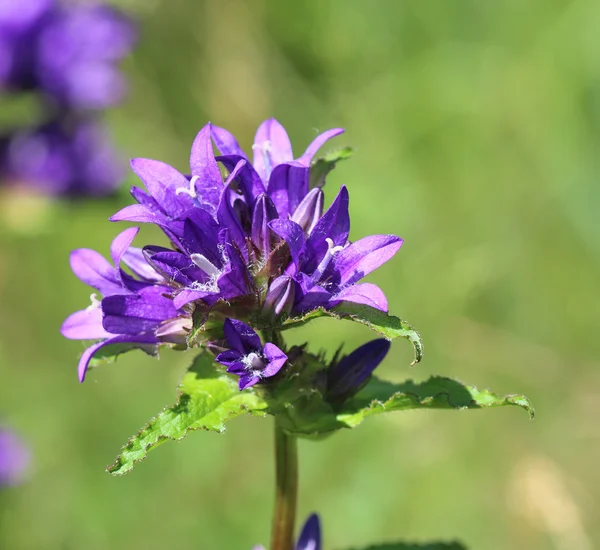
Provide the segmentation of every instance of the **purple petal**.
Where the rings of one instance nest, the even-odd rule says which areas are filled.
[[[255,136],[253,148],[254,154],[253,165],[263,181],[268,182],[272,170],[280,164],[294,160],[291,144],[287,133],[281,124],[276,120],[272,118],[263,122],[259,127]]]
[[[148,262],[141,248],[131,247],[123,254],[122,259],[123,263],[136,275],[144,281],[149,282],[161,282],[163,279],[152,267]]]
[[[208,260],[216,266],[220,266],[222,262],[221,255],[218,249],[218,238],[219,226],[209,213],[201,209],[196,209],[190,213],[185,221],[182,241],[188,253],[196,253],[204,255]]]
[[[239,145],[235,137],[227,130],[217,126],[211,125],[211,134],[217,148],[222,155],[235,155],[243,158],[247,160],[245,154]]]
[[[137,204],[129,205],[123,208],[108,219],[113,222],[124,221],[136,223],[150,223],[158,225],[165,225],[169,222],[165,216],[149,210],[146,206]]]
[[[342,246],[346,244],[350,227],[350,221],[348,209],[349,205],[349,195],[346,187],[342,186],[338,194],[332,204],[315,226],[308,239],[307,246],[315,248],[327,238],[331,238],[335,246]]]
[[[117,296],[110,296],[102,300],[102,309],[104,313],[103,325],[106,330],[114,334],[128,334],[133,335],[154,329],[164,321],[175,318],[178,314],[172,300],[162,295],[170,288],[156,286],[145,289],[137,295]]]
[[[157,341],[153,334],[144,334],[146,335],[126,336],[116,336],[102,342],[97,343],[86,349],[80,359],[78,367],[79,382],[84,381],[89,364],[94,355],[101,349],[107,346],[118,344],[129,344],[130,349],[142,349],[148,353],[155,353]],[[119,351],[126,351],[124,348]]]
[[[319,307],[324,307],[328,305],[332,296],[331,293],[320,286],[316,285],[307,290],[303,289],[303,291],[300,295],[297,291],[296,298],[296,303],[293,309],[295,313],[300,313],[313,310]]]
[[[254,208],[252,223],[252,240],[255,247],[261,252],[264,257],[268,257],[275,244],[272,232],[268,225],[272,221],[278,218],[278,213],[275,206],[269,197],[265,194],[261,194],[257,199]]]
[[[230,195],[233,192],[228,187],[222,195],[217,212],[217,219],[220,226],[228,229],[230,238],[235,243],[246,261],[248,258],[248,250],[246,245],[245,232],[231,204]]]
[[[228,260],[225,264],[224,271],[217,281],[221,297],[226,300],[230,300],[237,297],[246,295],[250,292],[250,288],[249,284],[250,278],[244,259],[236,248],[225,239],[221,242]]]
[[[207,291],[200,291],[189,289],[183,289],[178,293],[176,294],[173,300],[173,305],[176,309],[180,309],[186,305],[192,302],[205,299],[206,297],[215,295],[217,292]]]
[[[339,272],[341,277],[340,284],[344,286],[354,283],[386,262],[393,257],[400,248],[403,241],[401,238],[391,235],[376,235],[363,238],[351,244],[335,255],[332,261],[332,268]]]
[[[64,322],[60,330],[62,335],[68,339],[81,340],[93,340],[105,338],[109,338],[113,335],[108,332],[103,328],[102,321],[102,311],[99,307],[95,307],[78,311],[70,315]]]
[[[238,386],[240,391],[252,386],[259,382],[260,382],[261,378],[253,374],[244,374],[239,378]]]
[[[118,268],[121,262],[121,260],[124,254],[130,246],[139,231],[139,228],[129,228],[118,234],[112,242],[110,251],[114,266]]]
[[[312,514],[307,520],[303,527],[302,531],[299,537],[295,550],[321,550],[321,531],[319,518],[316,514]]]
[[[358,348],[350,354],[342,359],[339,363],[332,368],[328,374],[328,397],[345,398],[356,393],[370,376],[375,369],[385,357],[389,350],[391,345],[389,341],[384,339],[376,339]]]
[[[0,430],[0,490],[5,486],[17,485],[24,480],[25,476],[31,457],[29,451],[19,437],[10,430],[4,428]]]
[[[231,348],[239,352],[244,355],[261,349],[261,342],[259,337],[250,326],[238,320],[227,318],[224,323],[224,334],[228,344]]]
[[[309,184],[309,168],[296,163],[287,163],[276,166],[272,171],[267,189],[269,195],[275,204],[279,213],[282,218],[286,218],[294,213],[297,208],[308,192]]]
[[[288,359],[286,354],[272,343],[266,343],[263,349],[264,354],[268,362],[263,371],[262,372],[263,377],[271,377],[278,373]]]
[[[211,124],[209,123],[200,130],[195,139],[192,146],[190,158],[190,165],[192,176],[197,176],[198,178],[195,185],[200,202],[208,206],[211,211],[216,210],[218,204],[224,187],[220,171],[217,163],[215,159],[211,137]]]
[[[380,310],[386,312],[388,311],[388,305],[387,300],[382,290],[377,286],[371,283],[361,283],[352,285],[345,288],[332,297],[326,307],[329,309],[343,302],[351,302],[366,305]]]
[[[242,362],[244,355],[236,350],[230,349],[222,352],[217,355],[215,359],[218,362],[233,369],[232,370],[228,369],[229,372],[242,372],[246,370]]]
[[[293,262],[296,268],[298,268],[305,245],[305,237],[304,230],[296,223],[290,220],[277,219],[270,222],[269,226],[271,229],[285,240],[289,247]]]
[[[189,286],[195,281],[204,282],[209,278],[202,270],[193,263],[189,256],[182,253],[159,247],[148,246],[144,248],[144,253],[149,263],[166,279],[170,282],[176,282],[184,286]]]
[[[117,275],[117,270],[100,254],[94,250],[86,249],[78,249],[71,252],[70,259],[70,264],[73,271],[78,278],[83,282],[96,289],[105,296],[113,294],[127,293]]]
[[[177,189],[190,189],[190,184],[188,179],[174,168],[169,165],[159,161],[148,159],[136,158],[131,161],[131,167],[136,174],[144,183],[149,192],[152,197],[164,211],[167,214],[172,217],[177,217],[189,209],[194,205],[191,197],[184,192],[177,193]]]
[[[344,129],[340,128],[334,128],[336,129],[331,129],[321,134],[315,138],[307,148],[303,155],[299,158],[297,160],[303,164],[309,166],[314,156],[319,149],[330,139],[344,132]]]
[[[254,168],[250,163],[246,163],[240,170],[238,176],[239,188],[242,192],[248,205],[253,205],[259,195],[266,192],[265,186],[262,180]],[[246,160],[245,156],[234,155],[218,156],[216,159],[220,162],[231,172],[239,162],[241,160]]]

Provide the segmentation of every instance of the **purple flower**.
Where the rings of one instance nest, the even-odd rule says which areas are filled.
[[[344,129],[338,128],[329,130],[317,136],[300,157],[294,159],[290,140],[283,126],[272,117],[261,124],[256,133],[253,146],[253,159],[252,163],[240,147],[234,136],[225,129],[213,126],[211,133],[217,147],[223,156],[217,158],[230,170],[241,160],[245,160],[246,164],[240,172],[239,179],[241,189],[248,204],[252,204],[260,194],[267,193],[273,202],[280,217],[285,218],[292,216],[309,192],[309,170],[311,161],[318,150],[330,139],[342,133]]]
[[[115,63],[129,53],[135,41],[135,31],[130,20],[113,8],[103,5],[65,5],[54,11],[39,31],[36,73],[42,88],[65,104],[83,108],[104,108],[119,102],[125,94],[125,84],[122,76]]]
[[[129,53],[135,40],[135,32],[131,21],[115,9],[101,4],[88,5],[74,4],[52,0],[24,0],[20,2],[3,2],[0,11],[0,86],[13,90],[38,89],[63,106],[82,108],[104,108],[121,100],[125,86],[121,75],[115,63]]]
[[[313,513],[308,518],[303,527],[295,547],[295,550],[321,550],[322,540],[319,516]],[[264,546],[255,546],[252,550],[264,550]]]
[[[112,265],[98,252],[88,249],[78,249],[71,253],[71,267],[80,280],[91,286],[104,296],[101,300],[93,293],[90,306],[69,316],[62,325],[61,333],[71,340],[99,340],[85,351],[79,362],[79,380],[83,381],[92,358],[99,353],[111,351],[115,354],[132,349],[141,349],[151,354],[155,354],[160,343],[182,344],[191,326],[189,316],[177,309],[169,295],[171,288],[165,284],[163,279],[147,262],[141,250],[130,246],[137,232],[138,228],[130,228],[119,234],[113,241],[111,248]],[[122,262],[134,275],[127,274],[121,267]]]
[[[391,235],[377,235],[363,238],[353,243],[348,242],[350,223],[348,210],[349,198],[346,188],[342,187],[338,195],[328,210],[314,225],[307,236],[303,227],[291,220],[278,219],[270,223],[270,227],[288,243],[292,261],[286,270],[286,274],[294,278],[297,284],[294,312],[300,313],[320,307],[331,308],[344,301],[348,301],[367,305],[387,312],[387,301],[384,294],[376,285],[369,283],[358,283],[363,277],[387,261],[399,250],[403,241],[398,237]]]
[[[30,461],[30,456],[29,452],[19,437],[13,432],[7,429],[0,429],[0,487],[10,485],[14,485],[20,483],[23,479],[26,470]]]
[[[4,137],[0,161],[1,179],[10,185],[25,186],[47,195],[78,196],[104,196],[113,192],[123,178],[123,171],[116,152],[102,127],[91,121],[64,123],[57,120],[41,127],[16,132]]]
[[[253,329],[241,321],[233,319],[226,319],[224,325],[224,331],[226,342],[231,349],[224,351],[217,355],[216,361],[228,367],[227,371],[240,377],[239,382],[239,389],[242,390],[255,384],[266,378],[276,375],[287,361],[287,356],[276,345],[269,343],[262,345],[259,337]]]
[[[383,339],[376,339],[361,346],[345,357],[331,365],[328,371],[327,390],[327,398],[333,401],[342,401],[357,393],[368,380],[375,369],[386,356],[390,348],[390,341]]]

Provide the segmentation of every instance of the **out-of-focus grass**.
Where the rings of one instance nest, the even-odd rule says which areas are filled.
[[[329,177],[328,199],[343,182],[350,186],[353,239],[371,233],[399,233],[406,241],[398,256],[371,278],[387,291],[391,311],[411,321],[425,337],[426,353],[424,363],[410,370],[410,345],[397,341],[380,374],[395,379],[443,374],[498,391],[526,393],[539,412],[533,423],[519,410],[409,413],[374,420],[320,443],[301,443],[301,515],[315,509],[322,514],[328,549],[394,539],[462,538],[471,549],[592,549],[600,539],[600,442],[597,424],[600,407],[599,340],[597,336],[600,226],[597,222],[600,118],[600,4],[592,0],[468,1],[374,0],[170,2],[122,2],[141,18],[141,43],[127,66],[132,88],[128,103],[107,116],[124,155],[159,158],[184,169],[194,133],[208,120],[231,129],[248,149],[257,123],[271,114],[287,125],[297,152],[320,130],[341,124],[348,132],[336,142],[356,147],[356,157],[340,165]],[[174,387],[189,358],[166,352],[158,362],[134,353],[91,373],[83,387],[76,380],[76,356],[83,346],[61,340],[57,330],[64,316],[87,303],[89,291],[68,272],[68,251],[83,246],[105,251],[119,228],[105,218],[128,200],[125,190],[117,202],[61,206],[37,236],[16,236],[3,229],[0,245],[1,412],[32,445],[36,458],[29,483],[1,494],[0,547],[6,550],[140,548],[244,548],[268,539],[273,486],[269,420],[245,419],[233,423],[225,436],[197,432],[182,443],[163,446],[129,476],[113,479],[103,471],[129,435],[174,398]],[[343,341],[358,343],[371,337],[364,327],[324,320],[294,335],[331,351]],[[144,230],[138,242],[159,238],[157,231]]]

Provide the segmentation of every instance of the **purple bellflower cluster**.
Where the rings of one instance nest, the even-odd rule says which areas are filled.
[[[12,187],[25,187],[49,195],[105,195],[114,191],[122,175],[116,155],[97,117],[98,111],[118,103],[123,97],[126,87],[123,77],[117,67],[117,62],[129,53],[135,41],[136,35],[132,22],[117,10],[100,3],[75,3],[59,0],[22,0],[0,2],[0,92],[13,95],[26,93],[35,95],[42,107],[43,119],[31,126],[2,129],[0,133],[0,181]]]
[[[219,352],[215,359],[238,377],[240,390],[285,375],[292,361],[277,335],[283,323],[318,309],[327,311],[346,301],[387,312],[386,296],[375,284],[361,282],[363,277],[390,259],[399,249],[403,241],[394,235],[374,235],[350,242],[349,193],[343,186],[329,207],[325,210],[323,189],[310,186],[311,163],[321,145],[344,130],[335,129],[319,134],[302,155],[295,159],[287,133],[274,118],[261,123],[254,140],[252,161],[228,131],[210,124],[201,129],[193,143],[188,175],[157,160],[135,159],[130,164],[146,188],[132,187],[131,194],[137,202],[118,211],[110,220],[154,224],[162,230],[172,246],[147,245],[141,249],[131,246],[138,229],[128,228],[116,237],[110,248],[111,263],[94,250],[82,249],[72,252],[70,265],[77,276],[97,291],[90,306],[69,316],[61,329],[66,338],[97,341],[84,352],[79,363],[79,377],[82,382],[93,358],[138,348],[155,355],[161,345],[183,348],[204,345]],[[331,365],[326,388],[333,401],[343,399],[360,387],[387,353],[389,342],[378,339]],[[267,340],[263,343],[255,329]]]

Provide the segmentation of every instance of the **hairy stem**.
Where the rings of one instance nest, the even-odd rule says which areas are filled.
[[[275,421],[275,452],[276,474],[276,489],[275,506],[272,525],[271,550],[292,550],[296,509],[298,481],[298,465],[297,442],[296,437],[286,434]]]

